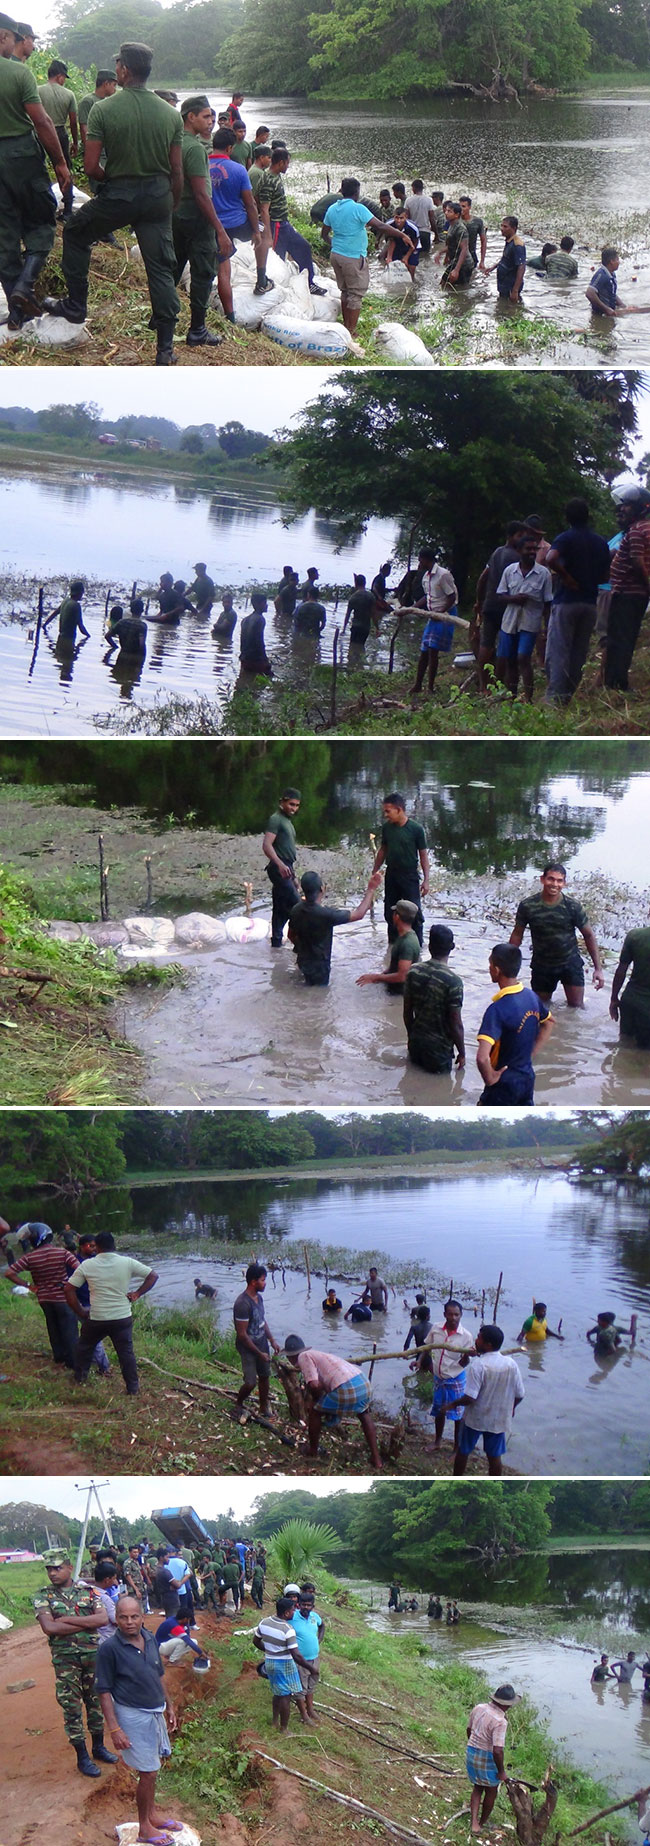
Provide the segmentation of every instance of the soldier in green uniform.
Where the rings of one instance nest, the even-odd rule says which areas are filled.
[[[91,248],[93,243],[129,223],[133,227],[144,261],[152,306],[152,326],[157,334],[157,365],[174,365],[173,334],[180,306],[173,279],[176,261],[171,228],[172,210],[180,203],[183,181],[181,147],[184,128],[179,114],[146,87],[154,53],[144,44],[124,43],[116,59],[117,94],[93,105],[86,124],[85,172],[98,186],[98,193],[71,218],[64,228],[62,264],[68,292],[64,298],[45,298],[46,311],[79,325],[86,319]]]
[[[95,1686],[95,1668],[97,1648],[96,1631],[106,1624],[106,1611],[95,1589],[85,1582],[74,1582],[71,1558],[63,1548],[53,1548],[42,1553],[50,1585],[33,1598],[37,1620],[50,1645],[55,1677],[55,1694],[64,1714],[65,1731],[76,1752],[79,1772],[90,1777],[100,1776],[95,1762],[114,1763],[119,1759],[105,1748],[102,1712]],[[87,1749],[81,1705],[85,1706],[92,1743],[92,1761]]]
[[[35,79],[27,64],[15,59],[14,50],[17,40],[15,23],[5,14],[0,14],[0,282],[9,303],[9,328],[19,330],[27,316],[38,312],[33,286],[53,246],[57,204],[46,171],[43,148],[52,161],[62,194],[70,182],[70,174],[53,125],[40,100]]]
[[[223,335],[210,332],[206,326],[205,318],[213,283],[220,263],[229,259],[234,247],[213,206],[208,159],[208,150],[212,112],[207,96],[197,95],[185,100],[181,108],[184,131],[182,146],[183,190],[181,199],[173,214],[172,229],[176,258],[175,281],[178,282],[187,262],[190,266],[190,299],[191,323],[186,339],[189,346],[216,346],[223,343]]]
[[[114,72],[103,69],[97,72],[94,93],[90,92],[84,95],[79,103],[78,114],[78,122],[82,145],[85,152],[87,136],[87,125],[90,111],[94,103],[103,101],[114,95],[117,87],[117,80]]]
[[[145,1578],[139,1560],[139,1546],[136,1542],[130,1546],[123,1567],[123,1578],[128,1591],[133,1594],[146,1608],[146,1591]]]
[[[61,61],[55,58],[48,68],[48,82],[39,86],[39,96],[47,115],[52,120],[64,159],[69,164],[70,152],[76,158],[78,150],[78,126],[76,110],[76,98],[73,91],[64,86],[68,73],[67,66]],[[68,217],[72,214],[73,192],[72,177],[67,187],[62,190],[64,217]]]

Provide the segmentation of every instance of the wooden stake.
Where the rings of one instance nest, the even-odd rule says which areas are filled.
[[[340,627],[337,626],[334,633],[333,644],[333,659],[331,693],[330,708],[330,721],[333,727],[336,722],[337,685],[339,658],[339,649]]]
[[[103,837],[100,831],[98,839],[99,874],[100,916],[102,921],[106,920],[105,899],[105,873],[104,858]]]
[[[276,1768],[315,1789],[321,1794],[358,1813],[368,1815],[383,1826],[387,1832],[399,1838],[412,1842],[414,1846],[430,1846],[430,1842],[424,1840],[423,1836],[393,1820],[389,1817],[354,1798],[345,1795],[327,1785],[292,1768],[255,1747],[251,1754],[269,1763]]]
[[[496,1319],[503,1280],[503,1271],[500,1271],[494,1306],[494,1320],[496,1323]]]
[[[374,1369],[375,1359],[377,1352],[377,1343],[373,1342],[372,1352],[373,1356],[371,1362],[368,1377],[369,1383],[372,1378]]]
[[[612,1805],[600,1810],[589,1819],[571,1832],[566,1837],[571,1839],[589,1829],[600,1820],[633,1804],[639,1798],[644,1798],[650,1794],[650,1786],[636,1791],[632,1795]]]
[[[148,855],[145,859],[145,864],[147,884],[147,892],[145,908],[149,909],[153,902],[153,884],[151,866],[151,859]]]
[[[307,1277],[308,1287],[308,1292],[311,1292],[311,1274],[309,1256],[307,1245],[303,1243],[303,1248],[305,1259]]]
[[[43,619],[44,605],[44,589],[41,587],[38,594],[38,609],[33,652],[28,673],[28,678],[32,677],[36,661],[40,640]]]

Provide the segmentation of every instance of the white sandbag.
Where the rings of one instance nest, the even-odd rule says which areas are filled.
[[[184,268],[176,286],[182,288],[188,295],[190,291],[191,277],[191,273],[189,260]]]
[[[45,314],[26,324],[22,330],[22,337],[27,341],[43,347],[56,348],[72,348],[88,343],[91,338],[85,323],[77,324],[71,323],[62,318]]]
[[[291,276],[283,299],[283,311],[291,318],[304,321],[317,318],[320,299],[311,295],[307,270],[295,271]]]
[[[135,242],[131,247],[129,253],[129,261],[143,265],[143,258],[138,244]]]
[[[353,342],[347,329],[342,325],[319,321],[296,320],[285,313],[284,301],[277,313],[269,313],[263,322],[263,329],[276,343],[309,356],[329,359],[342,357],[353,348]]]
[[[11,1620],[2,1613],[0,1613],[0,1632],[5,1632],[13,1628],[13,1624]]]
[[[256,273],[256,256],[251,244],[236,244],[234,253],[230,259],[230,268],[231,280],[233,288],[240,285],[253,284]]]
[[[413,287],[413,278],[411,274],[402,263],[389,263],[383,272],[383,280],[385,292],[394,297],[402,297],[406,294],[411,292]]]
[[[239,286],[233,289],[233,309],[236,325],[244,327],[250,330],[258,330],[262,322],[262,305],[265,297],[256,297],[253,288],[249,286]]]
[[[171,951],[166,945],[158,946],[132,945],[125,943],[116,952],[119,960],[123,959],[148,962],[167,957]]]
[[[385,355],[393,360],[422,367],[435,368],[435,361],[433,355],[426,347],[423,341],[413,330],[406,328],[398,321],[379,324],[375,330],[375,339]]]
[[[90,195],[75,186],[73,187],[72,206],[73,212],[79,210],[81,206],[90,201]],[[57,182],[53,180],[52,185],[52,189],[57,203],[57,207],[61,207],[63,203],[62,193]]]
[[[145,916],[135,916],[124,920],[124,925],[128,933],[130,943],[137,946],[161,948],[169,948],[175,933],[175,924],[171,919]]]
[[[226,931],[227,939],[232,942],[243,943],[263,940],[269,936],[270,925],[268,921],[260,917],[235,916],[227,919],[226,924]]]
[[[177,946],[187,949],[210,949],[227,939],[226,927],[223,921],[203,913],[193,912],[176,918],[174,939]]]
[[[279,256],[272,248],[268,253],[266,260],[266,273],[276,286],[286,287],[289,283],[293,266]]]
[[[324,298],[316,298],[315,305],[319,322],[332,323],[338,321],[341,305],[338,290],[335,295],[328,292]]]
[[[135,1846],[140,1834],[139,1822],[116,1823],[114,1831],[120,1846]],[[194,1829],[184,1824],[181,1831],[174,1832],[174,1840],[177,1846],[201,1846],[201,1837]]]
[[[15,1285],[11,1292],[13,1297],[28,1297],[30,1293],[30,1289],[22,1285]]]

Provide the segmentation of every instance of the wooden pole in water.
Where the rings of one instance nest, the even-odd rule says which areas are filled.
[[[38,651],[43,620],[44,598],[44,589],[41,587],[38,594],[38,609],[33,652],[28,673],[28,677],[32,678]]]
[[[394,653],[396,641],[401,628],[401,617],[393,632],[390,643],[389,650],[389,657],[388,672],[390,676],[393,673],[394,667]]]
[[[494,1318],[496,1323],[496,1319],[503,1280],[503,1271],[500,1271],[494,1306]]]
[[[311,1274],[308,1249],[306,1244],[303,1244],[303,1249],[305,1258],[308,1288],[309,1293],[311,1290]]]
[[[336,722],[336,711],[337,685],[339,658],[339,646],[340,628],[338,625],[335,630],[333,642],[333,657],[332,678],[330,712],[330,721],[333,726]]]
[[[484,1322],[485,1312],[485,1288],[482,1292],[481,1305],[481,1318]]]
[[[377,1343],[373,1342],[372,1352],[373,1356],[371,1362],[368,1377],[369,1383],[372,1378],[374,1369],[375,1359],[377,1352]]]

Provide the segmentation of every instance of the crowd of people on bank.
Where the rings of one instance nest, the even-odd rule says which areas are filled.
[[[157,1777],[171,1753],[179,1724],[171,1688],[173,1669],[190,1660],[196,1673],[210,1673],[211,1656],[195,1637],[197,1608],[207,1615],[235,1614],[249,1592],[260,1619],[245,1629],[260,1656],[257,1672],[270,1688],[272,1727],[286,1733],[293,1709],[302,1725],[313,1728],[320,1720],[317,1703],[327,1625],[317,1603],[315,1582],[287,1583],[269,1611],[264,1611],[265,1545],[207,1539],[200,1545],[153,1546],[143,1538],[126,1547],[109,1542],[105,1533],[74,1568],[71,1551],[64,1545],[52,1546],[41,1555],[47,1581],[33,1599],[36,1619],[51,1651],[55,1694],[80,1775],[94,1780],[121,1759],[134,1773],[139,1840],[150,1846],[171,1846],[184,1822],[163,1812],[157,1803]],[[473,1835],[480,1834],[510,1773],[505,1762],[508,1715],[521,1700],[511,1684],[505,1682],[472,1707],[468,1717],[465,1768],[470,1787],[470,1826]],[[599,1695],[610,1677],[629,1690],[638,1671],[643,1678],[643,1700],[650,1700],[650,1659],[641,1663],[632,1650],[612,1664],[604,1654],[594,1668],[591,1681]],[[389,1588],[388,1611],[417,1613],[420,1607],[417,1596],[403,1596],[396,1576]],[[646,1789],[636,1796],[640,1829],[647,1839],[650,1822]],[[432,1592],[425,1612],[429,1619],[443,1620],[442,1599]],[[445,1625],[452,1630],[462,1620],[456,1602],[446,1601]],[[220,1601],[227,1574],[233,1587]]]
[[[564,530],[550,538],[540,514],[509,519],[502,542],[490,553],[478,577],[471,620],[459,616],[459,592],[453,573],[432,546],[422,546],[414,563],[391,586],[392,559],[384,561],[368,584],[365,573],[355,572],[352,590],[337,591],[334,613],[340,647],[349,632],[348,668],[362,669],[368,637],[392,620],[391,651],[405,621],[422,620],[416,673],[409,697],[434,693],[441,656],[451,656],[458,626],[468,629],[477,690],[482,697],[494,689],[531,702],[535,692],[534,663],[544,666],[546,704],[568,706],[579,689],[593,637],[598,651],[598,683],[610,691],[628,692],[632,664],[650,594],[650,491],[641,483],[623,487],[617,495],[618,530],[607,539],[592,528],[587,500],[578,496],[566,505]],[[251,608],[240,617],[232,590],[218,591],[204,561],[197,561],[191,582],[162,571],[157,587],[145,596],[133,592],[127,603],[106,601],[101,626],[104,664],[116,662],[136,679],[146,658],[148,630],[176,632],[183,619],[191,615],[211,624],[212,638],[224,649],[238,641],[241,676],[274,678],[265,632],[270,597],[262,588],[243,593]],[[273,598],[276,635],[299,646],[301,661],[310,644],[315,658],[331,612],[319,588],[320,568],[309,565],[305,578],[288,562]],[[55,655],[66,664],[92,636],[84,620],[85,583],[73,578],[66,596],[41,624],[45,636],[56,620]]]
[[[102,1378],[111,1372],[104,1341],[112,1343],[128,1396],[139,1394],[139,1376],[133,1341],[132,1304],[153,1289],[159,1277],[150,1266],[116,1249],[112,1233],[78,1234],[64,1231],[60,1243],[47,1223],[29,1222],[14,1230],[0,1219],[1,1277],[15,1289],[33,1292],[43,1312],[53,1361],[70,1372],[77,1387],[84,1385],[93,1366]],[[490,1473],[500,1475],[513,1418],[526,1393],[515,1355],[549,1339],[562,1339],[561,1327],[550,1329],[545,1302],[536,1301],[516,1336],[514,1348],[504,1351],[505,1332],[497,1323],[482,1320],[476,1332],[463,1322],[463,1304],[453,1296],[444,1303],[441,1319],[434,1319],[425,1289],[419,1289],[412,1307],[403,1352],[411,1371],[433,1378],[431,1414],[435,1427],[435,1450],[441,1449],[447,1421],[452,1425],[455,1474],[462,1474],[481,1440]],[[270,1392],[273,1353],[287,1390],[290,1415],[306,1424],[308,1456],[318,1459],[323,1431],[335,1429],[353,1418],[359,1422],[374,1471],[382,1468],[376,1428],[371,1412],[371,1388],[360,1357],[345,1360],[331,1345],[315,1346],[293,1331],[280,1344],[268,1322],[265,1301],[268,1266],[254,1259],[232,1306],[232,1320],[242,1382],[232,1401],[232,1416],[239,1421],[256,1391],[262,1423],[271,1421]],[[345,1312],[335,1289],[329,1287],[323,1301],[324,1331],[339,1314],[351,1325],[387,1315],[389,1300],[386,1282],[372,1266],[362,1289]],[[636,1317],[620,1327],[612,1310],[603,1310],[585,1336],[601,1363],[635,1347],[637,1328]],[[236,1604],[246,1579],[247,1560],[243,1551],[236,1554],[243,1577],[229,1574],[208,1588],[222,1599],[231,1590]],[[195,1294],[213,1299],[216,1291],[195,1278]],[[190,1576],[181,1588],[191,1597]],[[234,1568],[235,1559],[228,1556],[222,1562]],[[249,1558],[251,1583],[255,1561]]]
[[[249,136],[241,111],[244,95],[236,91],[226,109],[217,113],[204,92],[186,96],[179,107],[176,92],[148,88],[154,53],[143,43],[123,42],[112,69],[97,69],[94,89],[77,102],[64,59],[51,58],[45,83],[38,86],[29,64],[37,40],[30,25],[0,14],[0,182],[3,204],[0,238],[0,281],[7,301],[8,329],[15,333],[42,311],[74,325],[86,321],[93,245],[115,242],[115,232],[132,225],[147,275],[158,366],[175,364],[174,333],[180,310],[177,285],[189,265],[190,325],[186,337],[189,347],[215,348],[225,337],[206,325],[214,283],[224,317],[235,321],[230,258],[243,243],[253,246],[256,274],[254,293],[262,297],[275,287],[266,269],[270,251],[292,259],[316,296],[326,293],[317,279],[311,243],[291,221],[285,182],[292,156],[285,142],[263,123]],[[477,272],[489,277],[486,225],[466,192],[455,199],[417,179],[380,188],[377,202],[362,200],[360,180],[348,175],[338,191],[311,205],[341,293],[341,314],[354,348],[360,310],[369,285],[368,232],[372,234],[383,265],[402,264],[409,286],[422,256],[442,264],[441,288],[464,290]],[[528,259],[517,216],[507,213],[500,224],[504,251],[494,265],[498,296],[513,304],[521,302]],[[638,309],[617,299],[618,251],[608,245],[586,291],[593,316],[602,323]],[[64,294],[38,299],[35,286],[53,247],[57,205],[46,163],[54,170],[62,201]],[[578,274],[572,237],[565,233],[558,246],[548,241],[528,266],[544,275],[571,281]],[[90,197],[76,210],[71,162],[81,153]]]

